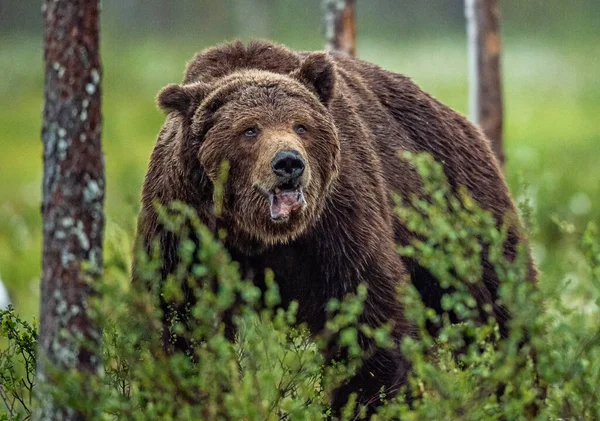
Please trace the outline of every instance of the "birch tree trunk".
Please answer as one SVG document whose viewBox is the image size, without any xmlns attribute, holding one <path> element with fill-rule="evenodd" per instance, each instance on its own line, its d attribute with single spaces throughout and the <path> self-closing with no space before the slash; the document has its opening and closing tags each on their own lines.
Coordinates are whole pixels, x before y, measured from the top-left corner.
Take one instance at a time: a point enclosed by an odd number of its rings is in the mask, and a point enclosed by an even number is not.
<svg viewBox="0 0 600 421">
<path fill-rule="evenodd" d="M 356 37 L 355 0 L 323 0 L 325 35 L 326 40 L 325 45 L 326 51 L 340 51 L 353 56 L 356 56 Z"/>
<path fill-rule="evenodd" d="M 84 416 L 71 408 L 59 405 L 47 391 L 53 384 L 51 368 L 77 370 L 87 375 L 94 375 L 101 369 L 100 346 L 101 333 L 88 316 L 88 299 L 94 292 L 94 284 L 102 273 L 102 241 L 104 226 L 104 160 L 101 148 L 101 101 L 100 90 L 101 68 L 99 53 L 99 0 L 45 0 L 43 10 L 45 22 L 44 45 L 45 73 L 45 100 L 42 132 L 44 168 L 42 213 L 43 219 L 43 247 L 39 344 L 38 389 L 40 393 L 40 406 L 33 415 L 36 420 L 81 420 Z"/>
<path fill-rule="evenodd" d="M 469 104 L 471 119 L 482 127 L 483 131 L 491 141 L 493 150 L 500 163 L 504 164 L 503 139 L 503 107 L 500 62 L 501 45 L 500 28 L 500 12 L 498 0 L 466 0 L 465 9 L 467 20 L 467 31 L 468 35 L 470 95 Z"/>
</svg>

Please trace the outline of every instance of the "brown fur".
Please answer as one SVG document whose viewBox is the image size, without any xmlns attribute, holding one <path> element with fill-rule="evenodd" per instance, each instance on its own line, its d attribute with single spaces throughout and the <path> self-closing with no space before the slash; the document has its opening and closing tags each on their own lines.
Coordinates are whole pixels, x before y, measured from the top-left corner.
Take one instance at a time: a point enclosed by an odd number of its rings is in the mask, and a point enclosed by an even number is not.
<svg viewBox="0 0 600 421">
<path fill-rule="evenodd" d="M 334 53 L 295 53 L 282 46 L 265 42 L 250 43 L 247 47 L 238 42 L 207 49 L 189 62 L 183 85 L 170 85 L 159 94 L 158 104 L 170 114 L 159 135 L 144 185 L 139 235 L 147 246 L 154 237 L 161 239 L 165 261 L 164 273 L 170 273 L 176 263 L 175 242 L 161 230 L 151 202 L 183 201 L 195 207 L 206 225 L 227 229 L 226 245 L 246 273 L 263 274 L 265 268 L 273 268 L 284 301 L 299 300 L 301 320 L 316 332 L 323 328 L 326 302 L 354 291 L 359 283 L 367 283 L 369 292 L 362 321 L 374 326 L 393 321 L 396 339 L 413 333 L 396 298 L 396 286 L 409 274 L 427 305 L 441 311 L 440 300 L 443 290 L 428 272 L 413 261 L 401 259 L 395 252 L 394 243 L 408 244 L 414 235 L 394 217 L 391 191 L 406 196 L 419 192 L 419 180 L 408 164 L 398 158 L 398 151 L 429 152 L 442 163 L 451 186 L 465 186 L 482 207 L 490 210 L 499 221 L 515 208 L 489 144 L 479 129 L 417 87 L 410 79 L 354 58 Z M 268 202 L 260 192 L 276 184 L 269 163 L 276 152 L 286 149 L 298 150 L 307 162 L 302 182 L 305 187 L 306 206 L 283 224 L 270 221 Z M 410 365 L 397 350 L 378 350 L 365 364 L 363 370 L 334 396 L 334 407 L 339 408 L 351 392 L 358 392 L 361 403 L 375 403 L 381 385 L 391 394 L 404 382 Z M 495 317 L 504 328 L 508 317 L 504 308 L 496 304 L 498 278 L 484 256 L 484 286 L 475 291 L 480 304 L 492 303 Z M 231 163 L 221 216 L 213 214 L 213 186 L 223 159 Z M 515 229 L 510 235 L 506 253 L 513 257 L 519 238 Z M 249 140 L 242 135 L 247 127 L 259 127 L 259 136 Z M 294 132 L 297 123 L 308 127 L 305 135 Z"/>
</svg>

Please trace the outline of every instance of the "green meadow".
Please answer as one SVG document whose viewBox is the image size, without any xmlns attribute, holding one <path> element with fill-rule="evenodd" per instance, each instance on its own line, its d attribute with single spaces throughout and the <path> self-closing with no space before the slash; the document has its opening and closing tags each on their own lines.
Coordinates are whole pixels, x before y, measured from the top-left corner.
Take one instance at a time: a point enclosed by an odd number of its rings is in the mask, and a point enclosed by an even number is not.
<svg viewBox="0 0 600 421">
<path fill-rule="evenodd" d="M 504 40 L 503 73 L 505 100 L 505 120 L 506 178 L 517 201 L 528 200 L 534 207 L 534 223 L 531 227 L 535 256 L 547 287 L 566 277 L 572 281 L 563 293 L 565 304 L 576 307 L 591 306 L 597 298 L 589 284 L 590 277 L 578 247 L 580 235 L 588 221 L 600 221 L 600 43 L 593 40 L 563 42 L 509 38 Z M 26 317 L 38 314 L 42 236 L 40 209 L 42 172 L 41 120 L 43 101 L 43 69 L 41 39 L 12 37 L 0 39 L 0 228 L 0 274 L 11 295 L 18 313 Z M 103 144 L 105 155 L 107 184 L 106 199 L 106 241 L 129 242 L 134 234 L 140 192 L 150 154 L 164 117 L 155 107 L 154 98 L 159 89 L 168 83 L 180 81 L 186 60 L 211 42 L 147 38 L 134 40 L 110 39 L 103 42 Z M 359 44 L 359 56 L 389 70 L 406 74 L 441 101 L 464 113 L 468 111 L 467 51 L 463 39 L 423 39 L 404 43 L 362 37 Z M 319 49 L 318 38 L 289 44 L 294 49 Z"/>
</svg>

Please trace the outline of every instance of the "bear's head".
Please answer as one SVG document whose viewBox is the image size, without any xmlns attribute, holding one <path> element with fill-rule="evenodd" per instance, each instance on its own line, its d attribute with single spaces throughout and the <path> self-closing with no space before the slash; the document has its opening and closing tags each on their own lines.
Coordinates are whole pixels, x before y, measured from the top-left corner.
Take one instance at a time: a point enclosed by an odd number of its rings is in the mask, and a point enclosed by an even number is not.
<svg viewBox="0 0 600 421">
<path fill-rule="evenodd" d="M 159 107 L 175 115 L 180 124 L 179 151 L 181 161 L 190 180 L 207 180 L 189 188 L 210 189 L 214 205 L 218 195 L 221 203 L 219 218 L 230 231 L 230 235 L 246 236 L 267 245 L 287 242 L 301 234 L 318 220 L 338 171 L 340 156 L 340 145 L 336 128 L 329 109 L 335 88 L 335 71 L 333 63 L 325 53 L 311 53 L 291 72 L 285 74 L 255 69 L 240 69 L 218 79 L 166 86 L 158 96 Z M 226 180 L 222 181 L 222 166 L 227 161 L 229 168 Z M 218 184 L 223 184 L 223 191 L 214 188 Z"/>
</svg>

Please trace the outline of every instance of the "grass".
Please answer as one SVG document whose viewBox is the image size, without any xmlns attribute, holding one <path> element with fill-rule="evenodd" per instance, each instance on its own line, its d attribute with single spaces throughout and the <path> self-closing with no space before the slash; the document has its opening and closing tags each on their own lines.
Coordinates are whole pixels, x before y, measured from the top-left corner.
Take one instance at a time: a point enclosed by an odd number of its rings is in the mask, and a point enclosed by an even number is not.
<svg viewBox="0 0 600 421">
<path fill-rule="evenodd" d="M 517 197 L 523 180 L 529 185 L 526 193 L 535 205 L 537 225 L 534 235 L 535 252 L 540 267 L 547 275 L 544 282 L 561 277 L 566 272 L 574 281 L 565 298 L 574 305 L 592 302 L 585 282 L 576 282 L 588 276 L 573 245 L 588 219 L 600 222 L 600 173 L 598 166 L 600 151 L 600 82 L 594 69 L 599 69 L 600 45 L 591 41 L 558 45 L 528 39 L 506 39 L 503 65 L 506 113 L 505 146 L 507 155 L 506 178 Z M 11 294 L 18 313 L 25 316 L 38 314 L 41 253 L 41 229 L 40 206 L 42 167 L 42 149 L 40 134 L 43 93 L 43 67 L 40 41 L 21 38 L 4 38 L 0 55 L 0 106 L 0 273 Z M 103 44 L 104 80 L 104 124 L 103 139 L 106 158 L 107 188 L 107 238 L 111 238 L 119 231 L 133 236 L 141 186 L 154 141 L 164 117 L 154 107 L 154 96 L 162 86 L 181 79 L 185 62 L 208 42 L 145 39 L 132 41 L 108 40 Z M 466 49 L 462 40 L 434 38 L 399 44 L 395 42 L 362 37 L 359 46 L 359 55 L 388 69 L 406 74 L 439 99 L 463 113 L 467 108 L 467 74 Z M 292 48 L 315 49 L 320 45 L 308 45 L 288 42 Z M 553 220 L 566 221 L 567 233 L 562 232 Z"/>
</svg>

